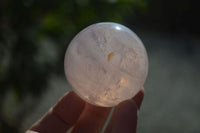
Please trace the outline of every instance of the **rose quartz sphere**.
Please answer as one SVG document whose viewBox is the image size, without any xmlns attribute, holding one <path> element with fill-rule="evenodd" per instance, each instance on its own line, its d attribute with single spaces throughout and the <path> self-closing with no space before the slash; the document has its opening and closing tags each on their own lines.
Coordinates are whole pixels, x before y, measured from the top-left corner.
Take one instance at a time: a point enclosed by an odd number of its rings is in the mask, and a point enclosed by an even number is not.
<svg viewBox="0 0 200 133">
<path fill-rule="evenodd" d="M 148 59 L 146 51 L 144 46 L 142 42 L 136 34 L 128 28 L 120 24 L 108 22 L 104 22 L 91 25 L 84 29 L 79 33 L 75 36 L 69 45 L 65 55 L 64 66 L 66 77 L 74 92 L 87 102 L 91 104 L 99 106 L 108 107 L 114 106 L 123 101 L 131 98 L 135 96 L 140 90 L 143 86 L 148 72 Z"/>
</svg>

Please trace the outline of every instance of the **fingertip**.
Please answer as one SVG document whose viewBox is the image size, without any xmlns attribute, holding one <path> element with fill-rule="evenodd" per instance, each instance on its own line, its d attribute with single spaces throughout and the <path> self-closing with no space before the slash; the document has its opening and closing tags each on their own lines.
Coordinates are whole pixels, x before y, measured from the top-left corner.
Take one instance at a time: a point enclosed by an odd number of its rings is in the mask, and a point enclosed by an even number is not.
<svg viewBox="0 0 200 133">
<path fill-rule="evenodd" d="M 84 109 L 85 103 L 81 98 L 72 91 L 71 91 L 67 93 L 58 101 L 59 102 L 55 105 L 54 106 L 52 112 L 62 119 L 62 120 L 71 125 L 73 125 L 78 119 L 83 109 Z"/>
<path fill-rule="evenodd" d="M 124 101 L 119 104 L 115 107 L 115 111 L 118 113 L 127 114 L 135 114 L 136 113 L 137 115 L 138 108 L 136 102 L 132 100 L 127 100 L 125 101 Z"/>
<path fill-rule="evenodd" d="M 135 133 L 136 131 L 137 124 L 138 108 L 136 104 L 133 100 L 126 100 L 117 105 L 114 110 L 112 117 L 106 129 L 105 133 L 123 133 L 121 132 L 130 133 Z"/>
<path fill-rule="evenodd" d="M 144 88 L 143 88 L 131 99 L 134 100 L 138 108 L 139 109 L 140 109 L 144 96 Z"/>
<path fill-rule="evenodd" d="M 85 105 L 85 102 L 77 96 L 74 92 L 71 91 L 67 93 L 57 102 L 57 104 L 52 107 L 43 117 L 30 128 L 30 130 L 39 132 L 44 133 L 54 133 L 58 132 L 61 133 L 65 133 L 68 129 L 72 127 L 72 126 L 78 119 Z"/>
</svg>

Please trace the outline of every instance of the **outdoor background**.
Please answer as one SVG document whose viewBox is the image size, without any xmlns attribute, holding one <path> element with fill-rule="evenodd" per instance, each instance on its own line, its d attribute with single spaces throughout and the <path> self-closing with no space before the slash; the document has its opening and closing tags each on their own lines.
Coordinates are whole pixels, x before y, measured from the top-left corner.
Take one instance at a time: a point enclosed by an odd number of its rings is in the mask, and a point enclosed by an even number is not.
<svg viewBox="0 0 200 133">
<path fill-rule="evenodd" d="M 146 47 L 149 58 L 149 73 L 145 85 L 145 96 L 142 107 L 139 114 L 138 133 L 200 133 L 200 30 L 199 26 L 200 22 L 200 9 L 195 0 L 175 0 L 171 1 L 167 0 L 1 0 L 0 3 L 0 133 L 19 133 L 23 132 L 27 129 L 56 103 L 58 99 L 64 95 L 70 88 L 65 78 L 63 64 L 65 52 L 70 41 L 78 32 L 87 26 L 94 23 L 108 21 L 120 23 L 132 29 L 141 39 Z"/>
</svg>

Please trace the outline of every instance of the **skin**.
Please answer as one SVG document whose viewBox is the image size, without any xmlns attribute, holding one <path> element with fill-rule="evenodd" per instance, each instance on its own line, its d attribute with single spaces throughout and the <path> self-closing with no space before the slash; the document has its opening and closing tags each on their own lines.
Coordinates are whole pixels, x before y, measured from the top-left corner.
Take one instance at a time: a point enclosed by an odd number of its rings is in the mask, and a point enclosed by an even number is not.
<svg viewBox="0 0 200 133">
<path fill-rule="evenodd" d="M 71 133 L 100 133 L 111 110 L 111 107 L 100 107 L 89 104 L 85 102 L 81 99 L 72 91 L 70 91 L 63 96 L 47 113 L 28 130 L 27 133 L 32 133 L 31 131 L 42 133 L 64 133 L 72 127 Z M 138 111 L 141 105 L 144 95 L 144 89 L 141 90 L 136 96 L 129 100 L 124 101 L 120 103 L 115 107 L 111 118 L 105 130 L 105 133 L 136 133 L 137 122 L 138 116 Z"/>
</svg>

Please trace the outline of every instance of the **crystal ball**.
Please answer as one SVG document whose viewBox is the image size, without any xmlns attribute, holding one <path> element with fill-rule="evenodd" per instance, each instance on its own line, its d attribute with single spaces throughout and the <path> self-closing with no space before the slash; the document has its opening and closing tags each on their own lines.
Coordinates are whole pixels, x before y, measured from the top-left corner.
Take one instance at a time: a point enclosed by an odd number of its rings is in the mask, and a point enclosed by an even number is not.
<svg viewBox="0 0 200 133">
<path fill-rule="evenodd" d="M 64 62 L 64 66 L 66 77 L 74 92 L 84 100 L 89 103 L 95 105 L 99 106 L 108 107 L 114 106 L 123 101 L 131 98 L 137 94 L 143 86 L 147 75 L 148 69 L 148 59 L 146 51 L 144 46 L 142 42 L 136 34 L 128 28 L 120 24 L 109 22 L 104 22 L 91 25 L 87 27 L 77 34 L 70 43 L 66 52 Z"/>
</svg>

